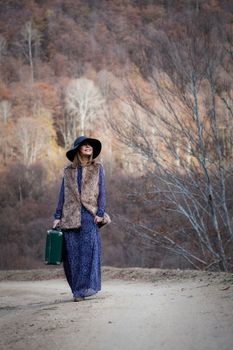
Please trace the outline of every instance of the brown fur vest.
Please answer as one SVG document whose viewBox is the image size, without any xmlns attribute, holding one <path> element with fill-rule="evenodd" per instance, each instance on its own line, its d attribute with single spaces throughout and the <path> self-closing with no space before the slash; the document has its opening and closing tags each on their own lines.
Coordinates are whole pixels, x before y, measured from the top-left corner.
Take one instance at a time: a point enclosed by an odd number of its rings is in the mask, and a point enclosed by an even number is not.
<svg viewBox="0 0 233 350">
<path fill-rule="evenodd" d="M 72 165 L 67 166 L 64 171 L 64 194 L 65 200 L 64 200 L 62 216 L 61 220 L 60 225 L 62 229 L 78 229 L 81 225 L 81 202 L 83 206 L 95 216 L 97 211 L 97 203 L 99 192 L 99 172 L 101 164 L 99 163 L 95 163 L 83 167 L 82 171 L 81 197 L 78 190 L 77 177 L 77 168 Z"/>
</svg>

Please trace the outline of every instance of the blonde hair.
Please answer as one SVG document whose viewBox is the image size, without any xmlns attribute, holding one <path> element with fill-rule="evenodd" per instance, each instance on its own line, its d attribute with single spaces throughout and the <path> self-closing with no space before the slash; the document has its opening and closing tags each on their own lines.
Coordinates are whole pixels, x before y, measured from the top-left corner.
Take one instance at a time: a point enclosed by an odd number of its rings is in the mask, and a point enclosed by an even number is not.
<svg viewBox="0 0 233 350">
<path fill-rule="evenodd" d="M 78 149 L 74 157 L 73 164 L 74 167 L 78 167 L 80 165 L 89 165 L 93 163 L 94 163 L 93 156 L 93 154 L 90 155 L 89 158 L 88 162 L 86 163 L 83 162 L 80 152 L 80 150 Z"/>
</svg>

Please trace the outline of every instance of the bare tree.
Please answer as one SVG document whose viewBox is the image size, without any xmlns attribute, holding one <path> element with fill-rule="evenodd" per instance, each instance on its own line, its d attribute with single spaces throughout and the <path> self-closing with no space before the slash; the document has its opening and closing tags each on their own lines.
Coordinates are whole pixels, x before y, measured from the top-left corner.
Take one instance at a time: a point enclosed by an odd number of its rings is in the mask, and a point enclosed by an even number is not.
<svg viewBox="0 0 233 350">
<path fill-rule="evenodd" d="M 4 100 L 0 102 L 0 113 L 2 117 L 4 125 L 6 125 L 9 117 L 10 116 L 11 108 L 11 104 L 8 100 Z"/>
<path fill-rule="evenodd" d="M 50 142 L 50 138 L 49 131 L 43 123 L 43 121 L 37 120 L 33 118 L 29 117 L 21 117 L 18 121 L 17 125 L 17 129 L 16 133 L 18 138 L 18 142 L 20 146 L 19 149 L 22 159 L 24 165 L 29 166 L 37 161 L 42 151 L 45 151 L 47 146 Z"/>
<path fill-rule="evenodd" d="M 29 63 L 31 72 L 31 77 L 32 83 L 34 80 L 35 71 L 34 64 L 34 57 L 38 51 L 39 46 L 41 41 L 41 35 L 40 33 L 32 21 L 28 21 L 24 26 L 21 32 L 22 36 L 22 44 L 24 56 L 25 56 Z"/>
<path fill-rule="evenodd" d="M 0 153 L 2 154 L 4 162 L 6 163 L 11 157 L 13 152 L 13 148 L 11 140 L 12 136 L 11 127 L 10 123 L 8 123 L 9 118 L 11 114 L 11 103 L 7 100 L 5 99 L 0 102 L 0 117 L 1 123 L 0 140 L 1 138 L 0 145 Z"/>
<path fill-rule="evenodd" d="M 150 73 L 147 92 L 143 91 L 130 81 L 127 85 L 127 105 L 131 107 L 131 112 L 124 116 L 124 128 L 121 123 L 111 120 L 111 126 L 123 142 L 147 160 L 147 169 L 153 169 L 151 176 L 154 180 L 154 204 L 158 203 L 166 208 L 166 212 L 175 213 L 180 220 L 179 232 L 183 232 L 185 238 L 183 242 L 177 238 L 177 228 L 167 228 L 167 232 L 162 233 L 143 223 L 133 223 L 134 232 L 146 239 L 184 257 L 194 268 L 207 268 L 214 266 L 226 271 L 232 268 L 231 258 L 233 249 L 232 212 L 232 193 L 228 184 L 231 177 L 232 167 L 232 153 L 226 158 L 220 131 L 223 126 L 232 129 L 232 119 L 226 118 L 227 110 L 227 104 L 216 96 L 224 69 L 221 62 L 227 59 L 226 53 L 220 46 L 215 44 L 211 37 L 203 34 L 197 27 L 187 28 L 187 35 L 178 40 L 172 40 L 163 32 L 158 32 L 153 37 L 153 44 L 155 48 L 156 56 L 149 59 L 144 52 L 146 66 L 150 60 Z M 141 196 L 141 191 L 135 191 L 134 196 Z"/>
<path fill-rule="evenodd" d="M 5 38 L 1 35 L 0 36 L 0 64 L 2 61 L 3 57 L 6 53 L 7 49 L 7 43 Z"/>
<path fill-rule="evenodd" d="M 116 81 L 116 77 L 110 72 L 104 69 L 98 73 L 98 85 L 100 89 L 101 93 L 105 100 L 106 101 L 110 100 L 113 96 L 112 85 L 113 87 Z"/>
<path fill-rule="evenodd" d="M 66 90 L 65 100 L 66 114 L 65 116 L 66 120 L 66 128 L 65 133 L 67 139 L 72 140 L 76 137 L 78 130 L 80 134 L 84 134 L 89 126 L 91 121 L 92 122 L 103 105 L 104 100 L 100 92 L 99 88 L 95 86 L 94 82 L 85 78 L 81 78 L 76 80 L 71 81 Z"/>
</svg>

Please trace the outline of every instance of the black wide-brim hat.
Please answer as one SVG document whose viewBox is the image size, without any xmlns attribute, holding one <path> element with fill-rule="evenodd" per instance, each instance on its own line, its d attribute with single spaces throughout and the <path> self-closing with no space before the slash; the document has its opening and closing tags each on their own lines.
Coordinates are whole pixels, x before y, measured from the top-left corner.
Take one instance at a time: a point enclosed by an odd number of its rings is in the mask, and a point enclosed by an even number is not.
<svg viewBox="0 0 233 350">
<path fill-rule="evenodd" d="M 92 145 L 93 151 L 93 159 L 97 157 L 100 154 L 102 146 L 101 142 L 98 140 L 93 138 L 89 138 L 85 136 L 79 136 L 74 142 L 73 148 L 66 152 L 66 156 L 72 163 L 74 159 L 74 157 L 78 149 L 82 144 L 86 143 L 90 144 L 91 147 Z"/>
</svg>

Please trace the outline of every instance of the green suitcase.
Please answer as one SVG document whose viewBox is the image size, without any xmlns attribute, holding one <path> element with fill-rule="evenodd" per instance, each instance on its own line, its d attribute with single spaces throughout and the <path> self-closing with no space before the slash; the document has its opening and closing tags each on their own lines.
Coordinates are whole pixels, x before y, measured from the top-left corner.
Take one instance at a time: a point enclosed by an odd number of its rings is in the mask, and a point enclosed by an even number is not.
<svg viewBox="0 0 233 350">
<path fill-rule="evenodd" d="M 45 248 L 45 264 L 52 265 L 59 265 L 62 261 L 63 241 L 63 235 L 62 231 L 58 228 L 57 230 L 56 228 L 47 231 L 46 245 Z"/>
</svg>

